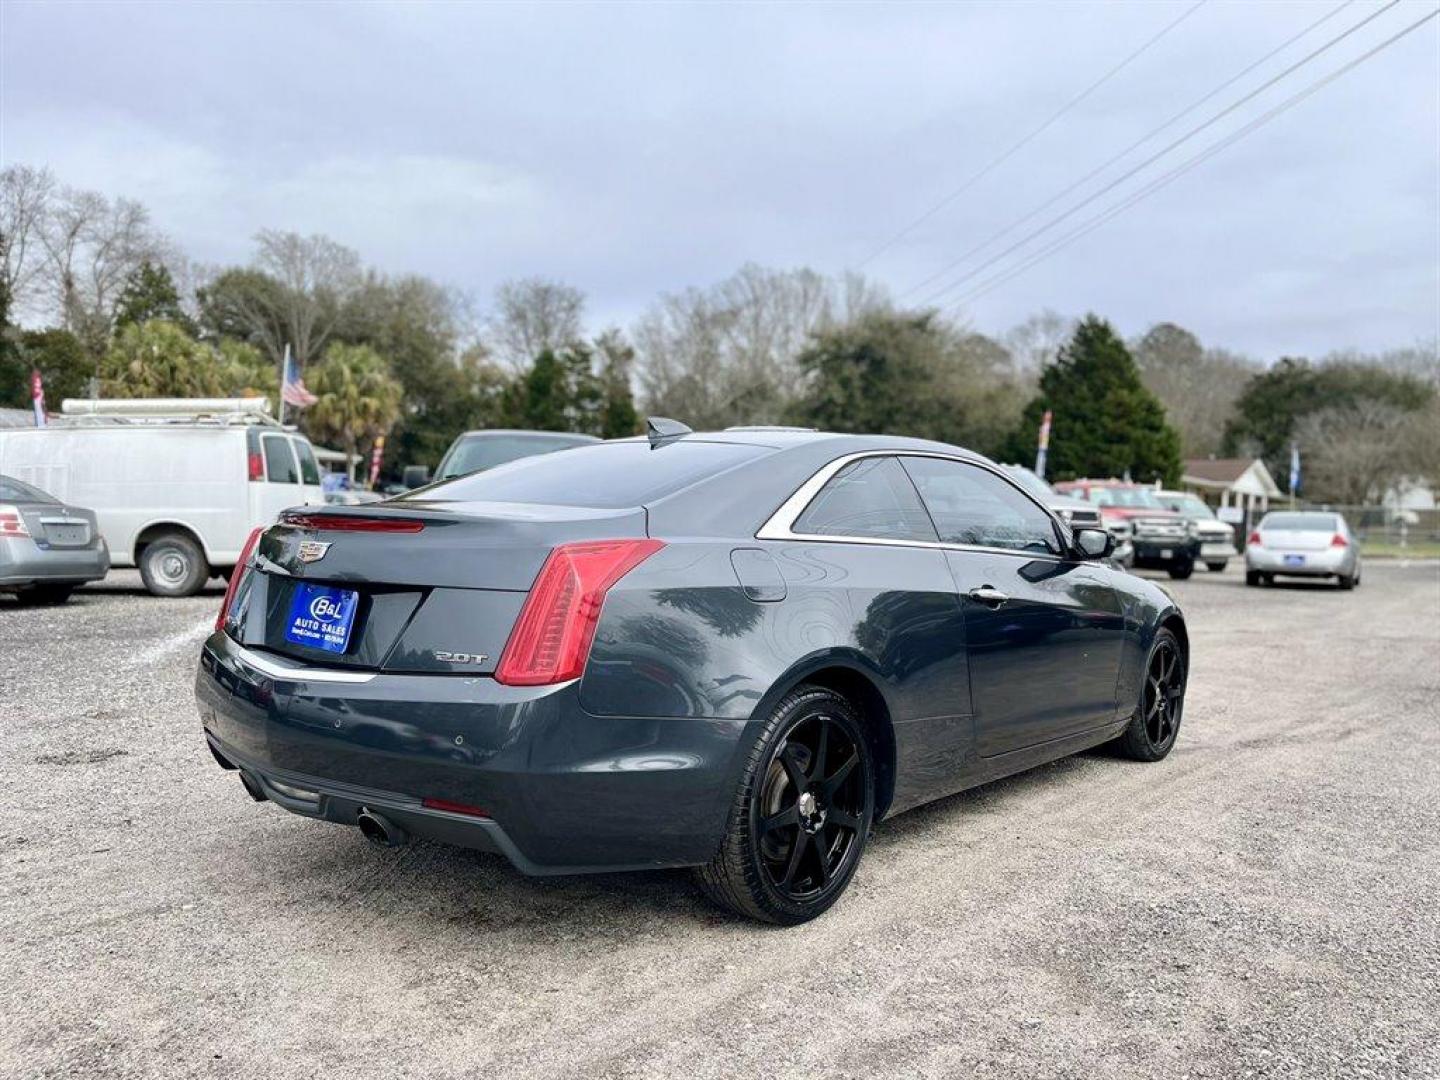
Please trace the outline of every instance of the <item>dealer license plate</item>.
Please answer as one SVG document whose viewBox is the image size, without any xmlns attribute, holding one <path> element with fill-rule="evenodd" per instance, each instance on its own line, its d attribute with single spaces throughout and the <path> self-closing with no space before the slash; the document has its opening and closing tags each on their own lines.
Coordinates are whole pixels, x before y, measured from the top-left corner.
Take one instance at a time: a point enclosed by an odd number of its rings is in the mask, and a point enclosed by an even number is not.
<svg viewBox="0 0 1440 1080">
<path fill-rule="evenodd" d="M 285 637 L 288 642 L 335 653 L 343 653 L 347 648 L 360 596 L 357 592 L 328 586 L 302 583 L 298 586 L 290 608 Z"/>
<path fill-rule="evenodd" d="M 1163 559 L 1169 559 L 1172 557 L 1173 553 L 1172 549 L 1162 549 L 1160 556 Z"/>
<path fill-rule="evenodd" d="M 1285 566 L 1305 566 L 1305 556 L 1297 554 L 1286 554 L 1283 560 Z"/>
</svg>

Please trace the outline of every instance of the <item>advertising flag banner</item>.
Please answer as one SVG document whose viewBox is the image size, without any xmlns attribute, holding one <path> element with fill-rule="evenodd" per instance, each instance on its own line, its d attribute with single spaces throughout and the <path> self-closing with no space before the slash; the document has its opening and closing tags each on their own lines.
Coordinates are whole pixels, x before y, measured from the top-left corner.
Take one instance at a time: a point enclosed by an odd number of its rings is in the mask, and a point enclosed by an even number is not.
<svg viewBox="0 0 1440 1080">
<path fill-rule="evenodd" d="M 36 427 L 46 427 L 46 418 L 43 381 L 41 374 L 38 369 L 33 369 L 31 377 L 31 393 Z"/>
</svg>

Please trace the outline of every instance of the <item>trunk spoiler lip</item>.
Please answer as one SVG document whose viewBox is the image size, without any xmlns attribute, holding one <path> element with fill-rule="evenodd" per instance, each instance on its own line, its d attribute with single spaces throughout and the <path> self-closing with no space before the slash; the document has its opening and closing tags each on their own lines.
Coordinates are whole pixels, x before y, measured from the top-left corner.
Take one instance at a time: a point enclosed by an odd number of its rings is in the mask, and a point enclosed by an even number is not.
<svg viewBox="0 0 1440 1080">
<path fill-rule="evenodd" d="M 443 526 L 479 519 L 499 519 L 528 523 L 596 521 L 625 517 L 647 511 L 644 506 L 601 508 L 564 504 L 469 501 L 415 500 L 402 504 L 398 499 L 387 503 L 354 506 L 296 507 L 281 512 L 276 524 L 294 527 L 321 529 L 329 527 L 345 528 L 340 522 L 358 520 Z"/>
</svg>

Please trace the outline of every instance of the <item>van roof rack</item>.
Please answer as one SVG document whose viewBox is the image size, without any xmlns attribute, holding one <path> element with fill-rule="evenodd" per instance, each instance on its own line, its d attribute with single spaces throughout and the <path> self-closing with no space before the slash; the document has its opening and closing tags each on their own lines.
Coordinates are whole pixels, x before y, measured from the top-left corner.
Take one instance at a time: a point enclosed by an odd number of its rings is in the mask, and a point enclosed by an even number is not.
<svg viewBox="0 0 1440 1080">
<path fill-rule="evenodd" d="M 268 399 L 263 397 L 248 398 L 196 398 L 106 399 L 66 399 L 62 402 L 60 422 L 67 426 L 158 425 L 257 425 L 289 428 L 270 415 Z"/>
</svg>

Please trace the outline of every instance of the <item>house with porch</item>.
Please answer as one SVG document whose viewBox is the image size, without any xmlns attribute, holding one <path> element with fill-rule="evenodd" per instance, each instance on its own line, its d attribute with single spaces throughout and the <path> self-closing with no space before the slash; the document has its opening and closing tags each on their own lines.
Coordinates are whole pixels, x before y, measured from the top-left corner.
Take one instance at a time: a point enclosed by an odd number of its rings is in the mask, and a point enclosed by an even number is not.
<svg viewBox="0 0 1440 1080">
<path fill-rule="evenodd" d="M 1214 507 L 1222 520 L 1248 523 L 1267 510 L 1271 498 L 1280 498 L 1284 495 L 1261 458 L 1215 458 L 1186 460 L 1182 472 L 1182 485 L 1188 490 L 1198 494 Z"/>
</svg>

